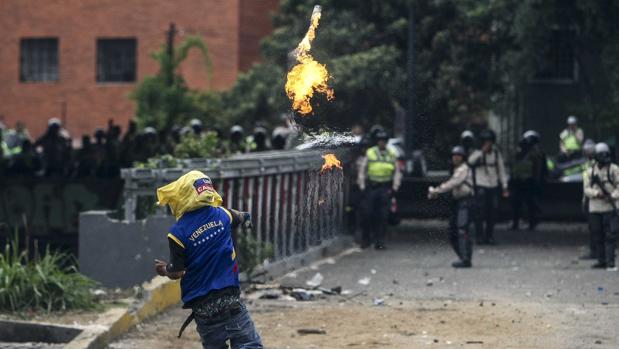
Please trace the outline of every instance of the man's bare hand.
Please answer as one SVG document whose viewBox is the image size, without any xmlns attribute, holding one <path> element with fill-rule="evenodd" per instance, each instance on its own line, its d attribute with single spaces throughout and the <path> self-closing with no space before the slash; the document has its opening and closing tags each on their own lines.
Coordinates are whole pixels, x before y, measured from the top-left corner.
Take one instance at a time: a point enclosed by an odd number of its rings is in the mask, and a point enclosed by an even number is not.
<svg viewBox="0 0 619 349">
<path fill-rule="evenodd" d="M 155 259 L 155 263 L 156 273 L 160 276 L 166 276 L 168 275 L 166 270 L 167 262 L 161 260 Z"/>
</svg>

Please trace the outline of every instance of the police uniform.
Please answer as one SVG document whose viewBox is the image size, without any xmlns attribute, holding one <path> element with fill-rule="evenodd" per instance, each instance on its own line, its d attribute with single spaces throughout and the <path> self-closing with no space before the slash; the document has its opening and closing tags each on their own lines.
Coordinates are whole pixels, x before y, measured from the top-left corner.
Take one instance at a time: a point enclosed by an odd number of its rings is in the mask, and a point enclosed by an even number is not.
<svg viewBox="0 0 619 349">
<path fill-rule="evenodd" d="M 529 230 L 533 230 L 539 222 L 539 212 L 541 211 L 537 202 L 543 188 L 542 186 L 546 171 L 545 156 L 537 144 L 532 145 L 523 140 L 520 151 L 515 157 L 512 166 L 512 174 L 510 180 L 513 219 L 512 228 L 518 229 L 521 216 L 521 210 L 524 203 L 527 207 L 529 224 Z"/>
<path fill-rule="evenodd" d="M 358 183 L 359 187 L 364 193 L 363 205 L 364 217 L 362 246 L 366 246 L 370 244 L 370 239 L 373 238 L 377 248 L 383 247 L 391 200 L 391 192 L 399 189 L 401 182 L 401 173 L 396 163 L 397 157 L 396 152 L 387 146 L 383 151 L 377 146 L 373 146 L 367 150 L 365 158 L 360 160 L 360 170 L 358 176 Z"/>
<path fill-rule="evenodd" d="M 619 229 L 615 209 L 619 203 L 619 168 L 616 164 L 610 163 L 601 167 L 599 163 L 591 168 L 589 175 L 584 178 L 583 182 L 585 195 L 589 200 L 589 212 L 591 221 L 591 227 L 595 237 L 598 262 L 597 267 L 606 267 L 611 268 L 615 267 L 615 252 L 617 241 L 617 236 Z M 601 197 L 604 193 L 603 188 L 612 198 Z"/>
<path fill-rule="evenodd" d="M 597 259 L 597 248 L 596 235 L 594 234 L 591 215 L 589 211 L 589 199 L 585 193 L 587 185 L 590 185 L 590 176 L 595 166 L 595 161 L 593 158 L 589 158 L 585 164 L 585 168 L 582 174 L 583 182 L 583 189 L 582 206 L 583 212 L 587 217 L 589 233 L 589 254 L 580 258 L 583 259 Z"/>
<path fill-rule="evenodd" d="M 449 232 L 449 240 L 452 247 L 462 262 L 462 265 L 470 267 L 472 259 L 472 254 L 473 246 L 470 232 L 471 214 L 471 210 L 473 203 L 473 186 L 472 182 L 473 172 L 465 161 L 455 169 L 450 179 L 431 191 L 431 194 L 451 193 L 453 198 L 450 211 Z"/>
<path fill-rule="evenodd" d="M 567 128 L 560 133 L 560 147 L 561 153 L 567 155 L 568 159 L 575 154 L 579 154 L 584 140 L 584 133 L 581 128 L 577 128 L 574 130 Z"/>
<path fill-rule="evenodd" d="M 249 219 L 249 214 L 221 208 L 221 197 L 214 191 L 210 179 L 198 171 L 191 171 L 174 182 L 157 190 L 160 204 L 168 204 L 178 221 L 169 229 L 168 237 L 170 249 L 171 261 L 166 267 L 166 271 L 172 273 L 184 272 L 180 284 L 183 307 L 193 311 L 181 328 L 179 336 L 187 325 L 194 319 L 204 348 L 219 348 L 226 347 L 226 341 L 230 341 L 233 348 L 263 348 L 261 341 L 249 314 L 240 298 L 239 267 L 233 240 L 233 229 L 239 224 Z"/>
<path fill-rule="evenodd" d="M 477 150 L 472 153 L 468 160 L 475 170 L 475 181 L 476 201 L 475 228 L 478 241 L 482 243 L 489 243 L 494 241 L 493 236 L 496 212 L 498 208 L 498 202 L 501 189 L 507 191 L 508 185 L 503 156 L 494 144 L 488 153 L 481 150 Z"/>
</svg>

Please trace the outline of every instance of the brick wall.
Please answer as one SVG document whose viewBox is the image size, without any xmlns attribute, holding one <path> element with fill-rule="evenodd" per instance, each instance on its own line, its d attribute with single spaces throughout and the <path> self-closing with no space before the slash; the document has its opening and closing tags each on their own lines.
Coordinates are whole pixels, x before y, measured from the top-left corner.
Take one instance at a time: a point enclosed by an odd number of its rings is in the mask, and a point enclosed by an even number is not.
<svg viewBox="0 0 619 349">
<path fill-rule="evenodd" d="M 279 0 L 263 0 L 259 1 L 253 0 L 240 0 L 240 17 L 239 38 L 238 63 L 241 71 L 246 71 L 254 64 L 258 62 L 260 58 L 259 54 L 260 46 L 260 42 L 265 35 L 261 34 L 265 31 L 272 32 L 271 20 L 271 16 L 278 6 Z"/>
<path fill-rule="evenodd" d="M 157 71 L 159 65 L 149 56 L 162 46 L 170 22 L 174 22 L 179 32 L 176 42 L 180 42 L 184 36 L 191 34 L 202 36 L 208 45 L 213 66 L 213 77 L 209 83 L 200 55 L 193 51 L 181 69 L 190 86 L 220 90 L 229 88 L 234 82 L 239 71 L 249 66 L 244 62 L 255 62 L 259 57 L 257 41 L 271 31 L 269 9 L 276 5 L 274 0 L 28 0 L 1 0 L 0 5 L 0 48 L 0 119 L 12 128 L 17 120 L 24 121 L 33 135 L 38 137 L 45 129 L 49 117 L 64 117 L 67 127 L 74 138 L 93 132 L 95 127 L 105 127 L 109 118 L 125 127 L 134 112 L 134 104 L 127 97 L 136 85 L 132 83 L 99 83 L 95 82 L 96 38 L 137 38 L 137 81 Z M 19 39 L 28 37 L 57 37 L 59 41 L 59 80 L 55 82 L 23 83 L 19 81 Z M 251 35 L 245 34 L 241 40 L 240 20 L 256 21 L 251 27 Z M 250 17 L 243 16 L 242 6 L 250 7 L 254 11 Z M 243 46 L 243 60 L 239 52 Z M 248 43 L 240 46 L 240 40 Z"/>
</svg>

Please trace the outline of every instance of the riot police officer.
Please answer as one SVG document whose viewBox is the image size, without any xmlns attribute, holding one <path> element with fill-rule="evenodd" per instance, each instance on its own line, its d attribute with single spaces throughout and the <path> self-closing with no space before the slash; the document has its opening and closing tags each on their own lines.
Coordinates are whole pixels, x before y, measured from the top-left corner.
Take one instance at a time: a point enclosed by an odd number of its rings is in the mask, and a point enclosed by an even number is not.
<svg viewBox="0 0 619 349">
<path fill-rule="evenodd" d="M 463 148 L 464 148 L 467 158 L 474 151 L 475 147 L 475 137 L 473 132 L 469 130 L 466 130 L 461 133 L 460 139 L 460 143 Z"/>
<path fill-rule="evenodd" d="M 238 125 L 233 125 L 230 129 L 230 139 L 229 146 L 231 154 L 240 154 L 244 152 L 246 147 L 244 140 L 244 130 L 242 126 Z"/>
<path fill-rule="evenodd" d="M 440 193 L 451 193 L 453 200 L 451 206 L 449 236 L 449 240 L 452 247 L 460 259 L 460 261 L 452 263 L 453 268 L 469 268 L 473 265 L 471 264 L 473 244 L 470 232 L 471 212 L 473 194 L 472 171 L 466 162 L 466 152 L 463 146 L 457 146 L 453 148 L 451 153 L 454 172 L 450 179 L 436 188 L 429 187 L 428 194 L 429 199 L 436 199 Z"/>
<path fill-rule="evenodd" d="M 399 189 L 401 181 L 401 173 L 396 161 L 398 156 L 395 151 L 387 146 L 388 135 L 385 131 L 381 130 L 375 133 L 376 145 L 368 149 L 365 158 L 361 160 L 358 176 L 358 183 L 360 190 L 364 192 L 363 206 L 364 216 L 362 247 L 369 246 L 371 237 L 374 241 L 376 249 L 384 249 L 384 241 L 392 195 Z"/>
<path fill-rule="evenodd" d="M 584 169 L 582 174 L 583 178 L 583 188 L 582 209 L 587 218 L 589 233 L 589 252 L 579 258 L 585 260 L 588 259 L 597 259 L 597 251 L 595 235 L 592 229 L 592 222 L 589 210 L 589 198 L 584 194 L 586 187 L 585 185 L 595 165 L 595 144 L 593 140 L 587 139 L 583 146 L 583 154 L 586 158 L 586 162 L 584 165 Z"/>
<path fill-rule="evenodd" d="M 582 129 L 578 127 L 578 119 L 574 116 L 569 116 L 567 119 L 567 128 L 562 131 L 559 137 L 560 139 L 560 157 L 559 157 L 562 162 L 571 160 L 580 155 L 582 145 L 584 141 L 584 134 Z"/>
<path fill-rule="evenodd" d="M 507 177 L 502 153 L 495 144 L 496 136 L 492 130 L 486 129 L 480 133 L 481 149 L 474 151 L 470 156 L 468 162 L 474 169 L 474 173 L 476 183 L 475 190 L 477 198 L 475 220 L 476 235 L 478 243 L 483 244 L 495 244 L 496 242 L 493 236 L 496 212 L 498 208 L 498 203 L 500 192 L 505 197 L 509 196 Z"/>
<path fill-rule="evenodd" d="M 546 175 L 546 158 L 539 146 L 540 136 L 535 130 L 529 130 L 524 133 L 519 143 L 519 148 L 512 165 L 512 174 L 510 180 L 513 219 L 512 230 L 518 230 L 521 216 L 521 211 L 523 204 L 526 204 L 528 213 L 529 223 L 528 229 L 532 231 L 538 225 L 540 208 L 537 202 L 542 192 L 544 180 Z"/>
<path fill-rule="evenodd" d="M 584 184 L 585 195 L 589 198 L 589 211 L 591 219 L 591 226 L 596 239 L 596 243 L 597 263 L 591 267 L 596 268 L 605 268 L 610 271 L 617 271 L 615 263 L 615 257 L 617 241 L 617 237 L 619 230 L 619 218 L 617 215 L 617 208 L 619 196 L 619 166 L 611 162 L 611 154 L 608 145 L 604 143 L 598 143 L 595 147 L 595 164 L 592 168 L 589 176 L 585 177 Z"/>
</svg>

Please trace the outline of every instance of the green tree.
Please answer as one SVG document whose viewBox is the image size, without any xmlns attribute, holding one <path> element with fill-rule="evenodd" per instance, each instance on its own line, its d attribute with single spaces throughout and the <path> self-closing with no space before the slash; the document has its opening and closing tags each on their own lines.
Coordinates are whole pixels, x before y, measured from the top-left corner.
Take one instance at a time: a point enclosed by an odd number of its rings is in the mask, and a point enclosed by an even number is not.
<svg viewBox="0 0 619 349">
<path fill-rule="evenodd" d="M 549 61 L 548 43 L 555 39 L 558 34 L 568 37 L 573 45 L 573 51 L 577 62 L 579 79 L 582 83 L 583 100 L 566 101 L 569 107 L 595 127 L 595 137 L 608 136 L 608 131 L 619 127 L 619 119 L 615 116 L 619 110 L 619 75 L 616 68 L 616 63 L 619 59 L 619 27 L 616 22 L 619 15 L 619 3 L 615 1 L 583 0 L 544 1 L 527 0 L 520 2 L 516 9 L 512 31 L 515 44 L 514 49 L 502 63 L 517 81 L 521 83 L 538 73 L 544 71 Z"/>
<path fill-rule="evenodd" d="M 212 69 L 207 46 L 201 38 L 189 35 L 170 55 L 165 47 L 151 56 L 160 64 L 160 70 L 156 75 L 146 77 L 137 87 L 131 96 L 137 103 L 136 118 L 140 127 L 152 126 L 160 130 L 169 130 L 173 125 L 186 123 L 190 118 L 198 118 L 202 119 L 207 115 L 214 112 L 212 107 L 217 108 L 218 96 L 209 93 L 192 90 L 188 88 L 183 78 L 178 72 L 178 67 L 187 57 L 190 49 L 197 49 L 201 52 L 204 59 L 205 67 L 210 77 Z"/>
<path fill-rule="evenodd" d="M 516 8 L 517 0 L 490 1 L 482 2 L 474 0 L 448 1 L 402 0 L 384 1 L 322 0 L 323 14 L 313 45 L 312 54 L 319 62 L 326 64 L 331 74 L 336 99 L 328 104 L 319 98 L 313 115 L 296 119 L 309 128 L 329 127 L 335 129 L 348 128 L 357 123 L 367 126 L 377 123 L 392 128 L 395 114 L 407 105 L 407 57 L 409 6 L 413 6 L 416 21 L 415 34 L 415 94 L 420 142 L 432 157 L 438 149 L 446 149 L 464 125 L 484 122 L 489 110 L 495 109 L 508 89 L 504 90 L 506 75 L 496 63 L 500 54 L 513 46 L 512 17 L 509 12 Z M 290 104 L 284 93 L 285 74 L 289 67 L 288 54 L 295 47 L 306 31 L 310 14 L 316 1 L 304 0 L 282 0 L 280 9 L 273 19 L 274 32 L 262 42 L 263 62 L 241 76 L 234 88 L 226 93 L 224 104 L 235 122 L 246 121 L 250 125 L 257 119 L 272 120 L 282 112 L 290 110 Z"/>
<path fill-rule="evenodd" d="M 318 104 L 313 115 L 297 120 L 308 126 L 328 125 L 334 128 L 349 127 L 354 123 L 386 122 L 392 119 L 394 105 L 403 97 L 401 93 L 405 75 L 402 47 L 402 34 L 406 30 L 405 1 L 371 1 L 365 6 L 360 6 L 354 1 L 318 1 L 323 7 L 323 13 L 311 54 L 320 62 L 326 64 L 333 78 L 330 82 L 336 93 L 336 98 L 331 104 L 319 99 L 313 103 Z M 291 109 L 284 91 L 287 70 L 289 66 L 288 53 L 294 49 L 305 33 L 315 1 L 301 0 L 283 0 L 273 20 L 275 28 L 273 33 L 262 42 L 264 61 L 240 77 L 234 88 L 226 94 L 225 98 L 232 120 L 250 126 L 258 119 L 275 122 L 278 115 Z"/>
<path fill-rule="evenodd" d="M 619 56 L 619 28 L 615 23 L 619 13 L 619 2 L 588 0 L 429 0 L 369 0 L 361 2 L 353 0 L 282 0 L 278 12 L 273 16 L 274 31 L 262 41 L 263 62 L 241 75 L 232 89 L 221 93 L 201 93 L 187 90 L 181 77 L 174 73 L 174 87 L 168 87 L 161 73 L 144 82 L 143 91 L 136 92 L 141 123 L 168 127 L 171 120 L 184 120 L 195 116 L 210 120 L 209 124 L 222 128 L 238 123 L 250 130 L 258 121 L 274 124 L 281 113 L 290 112 L 290 103 L 284 92 L 286 74 L 291 64 L 288 56 L 305 34 L 313 6 L 317 3 L 323 6 L 323 14 L 311 52 L 316 60 L 327 65 L 336 97 L 332 103 L 318 97 L 314 102 L 314 115 L 296 118 L 310 130 L 326 126 L 336 130 L 358 123 L 368 126 L 379 123 L 391 128 L 395 114 L 407 105 L 407 55 L 409 6 L 413 6 L 415 17 L 415 94 L 420 142 L 431 157 L 444 158 L 436 149 L 446 151 L 463 128 L 484 124 L 490 111 L 503 115 L 515 114 L 520 103 L 519 93 L 531 79 L 544 70 L 548 60 L 548 44 L 558 30 L 567 30 L 574 35 L 575 52 L 586 98 L 582 101 L 572 101 L 574 110 L 591 116 L 601 130 L 619 123 L 614 115 L 619 107 L 619 74 L 614 66 Z M 163 66 L 177 67 L 178 59 L 171 64 L 160 52 L 156 56 Z"/>
</svg>

